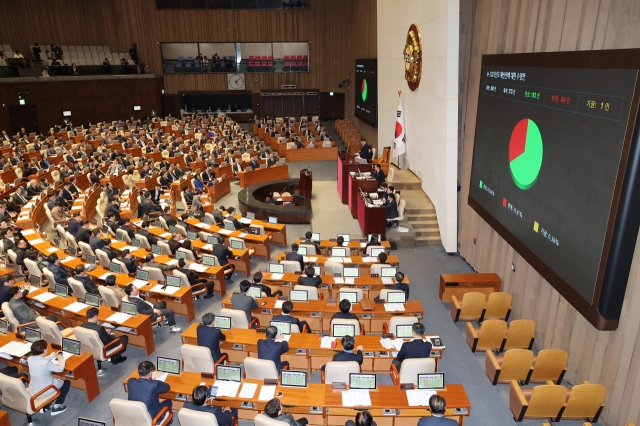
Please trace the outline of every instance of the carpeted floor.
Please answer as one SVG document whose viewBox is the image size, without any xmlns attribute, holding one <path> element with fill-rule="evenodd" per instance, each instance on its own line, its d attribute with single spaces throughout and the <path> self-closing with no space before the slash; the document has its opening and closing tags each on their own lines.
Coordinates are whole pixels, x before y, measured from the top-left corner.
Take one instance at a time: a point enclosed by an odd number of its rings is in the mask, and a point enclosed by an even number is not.
<svg viewBox="0 0 640 426">
<path fill-rule="evenodd" d="M 421 300 L 425 311 L 424 321 L 427 332 L 439 334 L 447 346 L 440 367 L 449 383 L 463 383 L 471 402 L 471 415 L 465 423 L 470 426 L 498 426 L 514 424 L 508 405 L 508 385 L 493 387 L 484 373 L 484 355 L 473 355 L 464 341 L 464 324 L 455 325 L 451 320 L 448 305 L 441 303 L 438 298 L 439 274 L 454 272 L 471 272 L 470 268 L 459 256 L 446 254 L 442 246 L 424 246 L 396 250 L 401 262 L 401 270 L 409 276 L 412 282 L 410 298 Z M 109 371 L 106 376 L 99 379 L 101 394 L 92 404 L 87 404 L 85 392 L 71 388 L 66 402 L 67 412 L 53 418 L 46 414 L 39 414 L 34 417 L 42 420 L 44 425 L 76 425 L 78 416 L 104 421 L 109 425 L 113 424 L 108 404 L 112 398 L 126 398 L 122 383 L 141 361 L 149 359 L 155 363 L 157 355 L 180 358 L 180 334 L 170 335 L 167 328 L 156 329 L 156 351 L 149 357 L 145 356 L 143 349 L 130 346 L 126 354 L 128 359 L 125 363 L 115 366 L 105 363 Z M 314 218 L 311 225 L 288 225 L 288 239 L 290 243 L 309 229 L 319 232 L 326 238 L 331 238 L 339 232 L 361 236 L 358 224 L 349 214 L 348 207 L 340 203 L 336 189 L 336 161 L 289 164 L 291 176 L 297 176 L 300 169 L 311 165 L 314 174 L 313 193 Z M 213 299 L 196 301 L 196 321 L 206 312 L 220 312 L 220 298 L 217 294 Z M 231 193 L 220 200 L 218 204 L 237 206 L 237 194 L 241 188 L 234 182 Z M 15 426 L 27 423 L 25 416 L 9 409 L 11 424 Z M 229 291 L 235 291 L 244 275 L 234 274 L 232 281 L 227 287 Z M 252 272 L 267 265 L 267 261 L 255 258 L 251 262 Z M 392 384 L 388 374 L 378 374 L 378 384 Z M 176 316 L 178 325 L 184 329 L 189 325 L 184 316 Z M 526 421 L 521 424 L 528 426 L 541 425 L 541 421 Z M 275 244 L 271 255 L 275 256 L 284 249 Z M 320 373 L 314 373 L 311 382 L 320 383 Z M 241 422 L 245 426 L 252 422 Z"/>
</svg>

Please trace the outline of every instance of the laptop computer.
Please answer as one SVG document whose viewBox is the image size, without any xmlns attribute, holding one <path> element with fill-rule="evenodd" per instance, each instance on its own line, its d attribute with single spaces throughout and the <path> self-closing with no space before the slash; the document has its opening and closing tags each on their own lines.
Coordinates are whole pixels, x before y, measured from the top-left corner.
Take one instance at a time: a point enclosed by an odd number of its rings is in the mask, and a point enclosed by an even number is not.
<svg viewBox="0 0 640 426">
<path fill-rule="evenodd" d="M 152 254 L 157 255 L 161 255 L 162 253 L 162 247 L 161 247 L 158 245 L 153 245 L 151 248 L 151 250 Z"/>
<path fill-rule="evenodd" d="M 376 374 L 349 373 L 349 383 L 350 389 L 360 389 L 375 390 L 377 386 L 376 385 Z"/>
<path fill-rule="evenodd" d="M 377 257 L 380 253 L 384 253 L 386 251 L 385 248 L 371 248 L 370 251 L 370 256 L 373 257 Z"/>
<path fill-rule="evenodd" d="M 56 284 L 55 287 L 55 295 L 57 296 L 64 297 L 64 298 L 68 297 L 68 287 L 64 286 L 65 285 Z"/>
<path fill-rule="evenodd" d="M 355 325 L 353 324 L 340 324 L 334 323 L 332 326 L 332 336 L 334 337 L 355 336 Z"/>
<path fill-rule="evenodd" d="M 380 275 L 383 279 L 384 278 L 390 277 L 391 278 L 395 277 L 397 271 L 397 267 L 382 267 L 380 270 Z"/>
<path fill-rule="evenodd" d="M 386 302 L 389 303 L 402 303 L 402 304 L 406 303 L 406 293 L 403 291 L 391 291 L 387 293 Z"/>
<path fill-rule="evenodd" d="M 343 277 L 348 278 L 358 278 L 359 276 L 360 269 L 357 267 L 344 267 L 343 270 Z"/>
<path fill-rule="evenodd" d="M 281 370 L 280 385 L 282 386 L 304 388 L 308 387 L 307 386 L 307 371 L 301 371 Z"/>
<path fill-rule="evenodd" d="M 62 338 L 62 351 L 71 355 L 75 355 L 79 356 L 81 353 L 81 342 L 77 340 L 66 338 Z M 65 356 L 65 359 L 69 358 Z"/>
<path fill-rule="evenodd" d="M 85 303 L 90 306 L 94 307 L 99 308 L 100 304 L 100 296 L 98 295 L 93 294 L 89 293 L 85 293 Z"/>
<path fill-rule="evenodd" d="M 347 257 L 346 248 L 342 247 L 333 247 L 331 250 L 331 257 Z"/>
<path fill-rule="evenodd" d="M 42 333 L 38 330 L 32 328 L 26 327 L 24 329 L 25 340 L 30 343 L 37 341 L 42 339 Z"/>
<path fill-rule="evenodd" d="M 343 237 L 345 243 L 349 243 L 350 241 L 350 234 L 339 234 L 336 236 L 341 237 Z"/>
<path fill-rule="evenodd" d="M 397 325 L 396 328 L 396 335 L 395 333 L 396 338 L 400 338 L 404 339 L 406 338 L 410 338 L 414 335 L 412 333 L 413 325 Z"/>
<path fill-rule="evenodd" d="M 445 389 L 445 384 L 444 373 L 431 373 L 427 374 L 418 374 L 418 389 L 422 389 L 441 390 Z"/>
<path fill-rule="evenodd" d="M 283 264 L 269 263 L 269 273 L 276 274 L 283 274 L 284 272 L 284 266 Z"/>
<path fill-rule="evenodd" d="M 281 321 L 270 321 L 270 326 L 275 326 L 278 330 L 278 332 L 284 335 L 290 335 L 291 333 L 291 322 Z"/>
<path fill-rule="evenodd" d="M 127 302 L 122 301 L 121 304 L 120 308 L 120 312 L 135 316 L 137 315 L 137 306 L 135 303 Z"/>
<path fill-rule="evenodd" d="M 99 421 L 91 419 L 79 417 L 78 420 L 78 426 L 106 426 L 106 422 Z"/>
<path fill-rule="evenodd" d="M 357 302 L 357 297 L 358 293 L 357 292 L 345 291 L 339 291 L 338 294 L 338 301 L 341 301 L 345 299 L 349 300 L 352 304 L 358 303 Z"/>
<path fill-rule="evenodd" d="M 289 295 L 289 299 L 290 301 L 294 301 L 307 302 L 308 300 L 308 291 L 306 290 L 291 290 Z"/>
<path fill-rule="evenodd" d="M 121 274 L 121 265 L 118 264 L 114 262 L 111 262 L 109 265 L 109 271 L 115 274 Z"/>
<path fill-rule="evenodd" d="M 307 247 L 305 247 L 299 246 L 297 252 L 298 254 L 303 256 L 307 256 Z"/>
<path fill-rule="evenodd" d="M 241 366 L 229 365 L 225 365 L 217 364 L 215 371 L 216 380 L 220 380 L 240 382 L 242 381 L 243 374 Z"/>
<path fill-rule="evenodd" d="M 207 255 L 202 255 L 201 261 L 203 266 L 215 266 L 216 262 L 216 260 L 215 256 Z"/>
<path fill-rule="evenodd" d="M 214 321 L 214 328 L 229 330 L 231 329 L 231 317 L 221 316 L 217 316 L 216 314 Z"/>
<path fill-rule="evenodd" d="M 177 359 L 167 358 L 158 356 L 157 359 L 157 363 L 156 365 L 157 371 L 174 375 L 180 375 L 181 360 Z"/>
</svg>

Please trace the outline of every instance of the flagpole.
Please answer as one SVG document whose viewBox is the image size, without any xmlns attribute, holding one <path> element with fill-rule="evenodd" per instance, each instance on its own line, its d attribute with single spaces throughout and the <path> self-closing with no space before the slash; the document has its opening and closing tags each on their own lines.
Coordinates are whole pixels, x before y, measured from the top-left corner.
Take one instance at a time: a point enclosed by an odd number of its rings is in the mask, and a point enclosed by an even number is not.
<svg viewBox="0 0 640 426">
<path fill-rule="evenodd" d="M 404 169 L 406 168 L 405 163 L 405 154 L 402 154 L 402 155 L 398 157 L 398 168 L 400 169 Z M 401 98 L 402 90 L 398 90 L 398 104 L 399 106 L 401 102 Z"/>
</svg>

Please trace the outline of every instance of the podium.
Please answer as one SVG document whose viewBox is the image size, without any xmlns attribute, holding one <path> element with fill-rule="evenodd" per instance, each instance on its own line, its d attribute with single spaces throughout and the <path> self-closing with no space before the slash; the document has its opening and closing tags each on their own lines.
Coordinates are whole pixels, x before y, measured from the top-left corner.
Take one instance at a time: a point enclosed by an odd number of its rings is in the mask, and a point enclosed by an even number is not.
<svg viewBox="0 0 640 426">
<path fill-rule="evenodd" d="M 365 202 L 362 196 L 358 193 L 357 200 L 357 211 L 358 221 L 362 231 L 363 235 L 374 234 L 380 234 L 383 241 L 386 236 L 386 207 L 368 207 Z"/>
<path fill-rule="evenodd" d="M 377 180 L 373 179 L 360 179 L 355 177 L 355 172 L 351 172 L 349 175 L 349 191 L 348 204 L 353 218 L 357 220 L 358 214 L 358 207 L 357 198 L 360 198 L 360 189 L 368 193 L 376 192 L 378 188 Z"/>
<path fill-rule="evenodd" d="M 348 152 L 342 152 L 338 155 L 337 166 L 338 167 L 337 174 L 338 172 L 337 179 L 338 179 L 337 186 L 338 192 L 342 202 L 342 204 L 348 204 L 349 196 L 349 176 L 350 172 L 360 171 L 364 173 L 372 171 L 372 165 L 365 163 L 358 163 Z"/>
<path fill-rule="evenodd" d="M 304 169 L 300 171 L 299 190 L 299 195 L 306 197 L 311 197 L 312 191 L 312 173 L 309 169 Z"/>
</svg>

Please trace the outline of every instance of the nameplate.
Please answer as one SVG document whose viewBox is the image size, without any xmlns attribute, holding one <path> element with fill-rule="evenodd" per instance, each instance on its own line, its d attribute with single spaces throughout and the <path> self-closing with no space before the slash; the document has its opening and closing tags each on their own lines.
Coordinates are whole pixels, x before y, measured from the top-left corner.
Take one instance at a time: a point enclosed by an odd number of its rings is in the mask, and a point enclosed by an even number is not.
<svg viewBox="0 0 640 426">
<path fill-rule="evenodd" d="M 335 273 L 334 272 L 333 277 L 342 277 L 342 274 L 340 273 Z"/>
<path fill-rule="evenodd" d="M 383 409 L 383 415 L 388 416 L 395 416 L 397 411 L 396 409 Z"/>
<path fill-rule="evenodd" d="M 378 299 L 374 299 L 375 303 L 379 304 L 383 304 L 386 303 L 385 299 L 384 299 L 376 298 Z"/>
<path fill-rule="evenodd" d="M 264 385 L 277 385 L 277 379 L 271 379 L 265 378 L 264 381 Z"/>
<path fill-rule="evenodd" d="M 375 353 L 370 351 L 365 351 L 363 354 L 364 357 L 374 357 L 375 355 Z"/>
<path fill-rule="evenodd" d="M 304 355 L 306 354 L 306 350 L 304 349 L 297 349 L 296 352 L 296 354 L 300 355 Z"/>
<path fill-rule="evenodd" d="M 205 372 L 201 373 L 201 378 L 206 379 L 213 379 L 214 375 L 211 373 L 203 373 Z"/>
<path fill-rule="evenodd" d="M 271 314 L 271 309 L 265 309 L 267 308 L 261 310 L 262 315 L 263 314 L 266 314 L 267 315 Z"/>
<path fill-rule="evenodd" d="M 292 285 L 292 283 L 290 282 L 285 282 L 281 284 L 282 286 L 287 287 L 291 287 Z"/>
<path fill-rule="evenodd" d="M 260 333 L 266 333 L 266 328 L 259 328 L 255 330 L 257 331 L 255 332 Z"/>
<path fill-rule="evenodd" d="M 387 334 L 382 334 L 382 338 L 391 338 L 389 339 L 393 338 L 393 334 L 391 333 L 385 333 Z"/>
<path fill-rule="evenodd" d="M 332 389 L 346 389 L 347 387 L 346 383 L 342 382 L 332 382 Z"/>
<path fill-rule="evenodd" d="M 241 344 L 234 344 L 233 347 L 234 350 L 243 350 L 244 348 L 245 347 Z"/>
<path fill-rule="evenodd" d="M 337 242 L 337 239 L 331 239 L 328 241 L 333 242 Z"/>
<path fill-rule="evenodd" d="M 372 319 L 373 317 L 373 315 L 371 314 L 363 314 L 362 317 L 364 319 Z"/>
<path fill-rule="evenodd" d="M 331 298 L 327 299 L 327 304 L 336 304 L 336 299 L 334 298 Z"/>
<path fill-rule="evenodd" d="M 285 301 L 289 299 L 285 296 L 280 296 L 279 295 L 278 300 L 283 300 Z"/>
<path fill-rule="evenodd" d="M 320 317 L 320 313 L 318 312 L 310 312 L 310 317 L 314 317 L 315 318 Z"/>
<path fill-rule="evenodd" d="M 445 283 L 445 286 L 459 286 L 459 283 L 457 282 L 449 282 Z"/>
<path fill-rule="evenodd" d="M 370 274 L 370 277 L 375 278 L 379 277 L 379 274 Z"/>
<path fill-rule="evenodd" d="M 302 271 L 295 271 L 295 275 L 302 275 Z"/>
<path fill-rule="evenodd" d="M 410 389 L 414 389 L 414 384 L 412 383 L 401 383 L 400 385 L 400 389 L 405 390 Z"/>
</svg>

